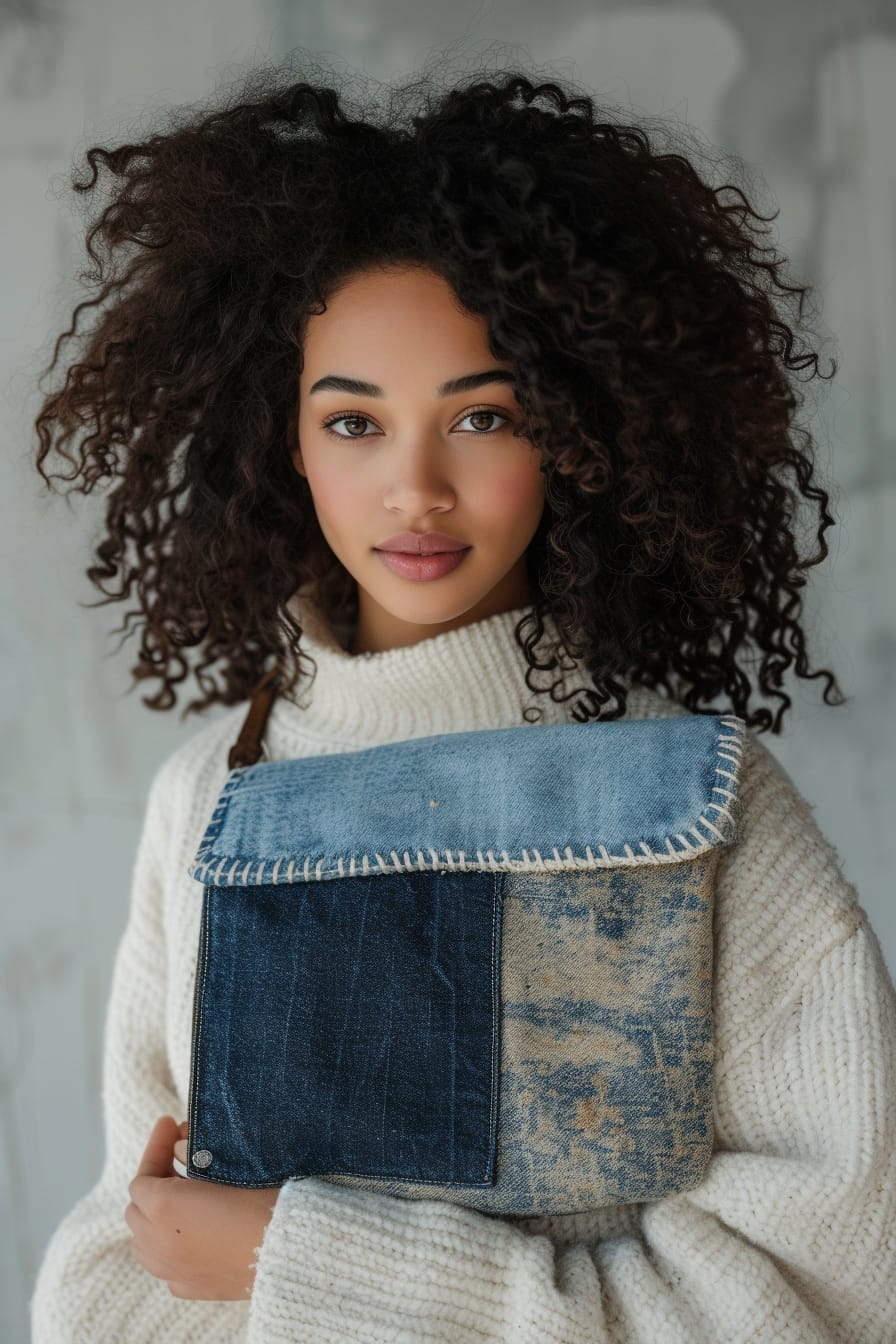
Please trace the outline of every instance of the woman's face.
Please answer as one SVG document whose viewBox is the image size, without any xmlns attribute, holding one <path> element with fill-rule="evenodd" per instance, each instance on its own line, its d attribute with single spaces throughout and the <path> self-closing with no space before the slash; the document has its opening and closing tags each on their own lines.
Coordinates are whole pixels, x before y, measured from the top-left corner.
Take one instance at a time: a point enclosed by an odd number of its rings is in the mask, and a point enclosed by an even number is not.
<svg viewBox="0 0 896 1344">
<path fill-rule="evenodd" d="M 394 268 L 358 273 L 329 300 L 326 313 L 310 317 L 304 344 L 294 465 L 307 479 L 320 528 L 333 552 L 358 583 L 359 612 L 352 652 L 376 651 L 411 643 L 531 601 L 524 554 L 542 515 L 545 490 L 539 455 L 529 440 L 513 434 L 521 419 L 509 364 L 496 361 L 488 347 L 486 319 L 464 312 L 447 282 L 426 268 Z M 424 563 L 384 560 L 382 549 L 397 533 L 415 533 L 417 546 L 432 532 L 443 533 L 466 548 L 455 566 L 447 570 L 445 555 Z M 475 377 L 476 385 L 452 390 L 450 383 Z"/>
</svg>

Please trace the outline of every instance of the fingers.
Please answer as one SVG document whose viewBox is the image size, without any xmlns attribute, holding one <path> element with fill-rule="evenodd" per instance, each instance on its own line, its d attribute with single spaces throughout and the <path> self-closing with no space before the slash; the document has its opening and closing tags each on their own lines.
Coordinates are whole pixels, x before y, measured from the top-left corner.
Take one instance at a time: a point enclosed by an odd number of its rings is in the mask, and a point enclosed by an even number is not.
<svg viewBox="0 0 896 1344">
<path fill-rule="evenodd" d="M 141 1159 L 136 1176 L 169 1176 L 171 1170 L 170 1166 L 173 1147 L 179 1133 L 179 1126 L 172 1116 L 166 1115 L 159 1118 L 154 1126 Z"/>
<path fill-rule="evenodd" d="M 132 1202 L 128 1204 L 125 1211 L 124 1220 L 132 1233 L 136 1235 L 138 1231 L 144 1227 L 149 1221 L 139 1208 Z"/>
</svg>

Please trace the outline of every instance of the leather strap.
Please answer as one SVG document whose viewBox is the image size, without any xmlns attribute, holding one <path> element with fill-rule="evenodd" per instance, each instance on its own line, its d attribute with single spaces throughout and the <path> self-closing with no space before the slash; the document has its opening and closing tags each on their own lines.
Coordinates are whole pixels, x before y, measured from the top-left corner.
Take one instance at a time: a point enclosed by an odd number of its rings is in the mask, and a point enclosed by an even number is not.
<svg viewBox="0 0 896 1344">
<path fill-rule="evenodd" d="M 253 765 L 260 759 L 263 751 L 262 738 L 269 714 L 281 680 L 281 668 L 276 664 L 258 682 L 251 695 L 250 705 L 236 742 L 231 748 L 228 757 L 228 768 Z"/>
</svg>

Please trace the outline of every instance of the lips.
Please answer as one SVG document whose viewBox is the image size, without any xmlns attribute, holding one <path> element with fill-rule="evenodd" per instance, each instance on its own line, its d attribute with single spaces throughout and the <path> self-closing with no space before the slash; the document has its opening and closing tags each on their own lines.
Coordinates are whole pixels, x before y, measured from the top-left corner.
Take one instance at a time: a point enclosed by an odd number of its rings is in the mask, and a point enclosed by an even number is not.
<svg viewBox="0 0 896 1344">
<path fill-rule="evenodd" d="M 425 581 L 437 579 L 448 574 L 461 565 L 472 548 L 463 547 L 452 552 L 433 552 L 429 554 L 420 554 L 374 548 L 384 565 L 394 573 L 406 579 Z"/>
<path fill-rule="evenodd" d="M 469 549 L 468 545 L 449 535 L 437 532 L 423 533 L 404 532 L 390 537 L 373 549 L 381 552 L 400 553 L 418 556 L 452 553 Z"/>
</svg>

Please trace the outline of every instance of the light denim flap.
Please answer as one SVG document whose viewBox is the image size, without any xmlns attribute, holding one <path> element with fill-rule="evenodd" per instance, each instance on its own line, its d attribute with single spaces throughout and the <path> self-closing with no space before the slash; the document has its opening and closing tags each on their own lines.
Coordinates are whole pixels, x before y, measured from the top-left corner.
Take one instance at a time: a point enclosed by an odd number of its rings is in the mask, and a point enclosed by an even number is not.
<svg viewBox="0 0 896 1344">
<path fill-rule="evenodd" d="M 448 733 L 397 741 L 359 750 L 263 762 L 231 769 L 188 872 L 207 886 L 246 886 L 413 870 L 558 870 L 683 861 L 736 838 L 737 826 L 731 807 L 737 797 L 745 723 L 735 715 L 697 714 L 654 719 L 519 726 Z"/>
</svg>

